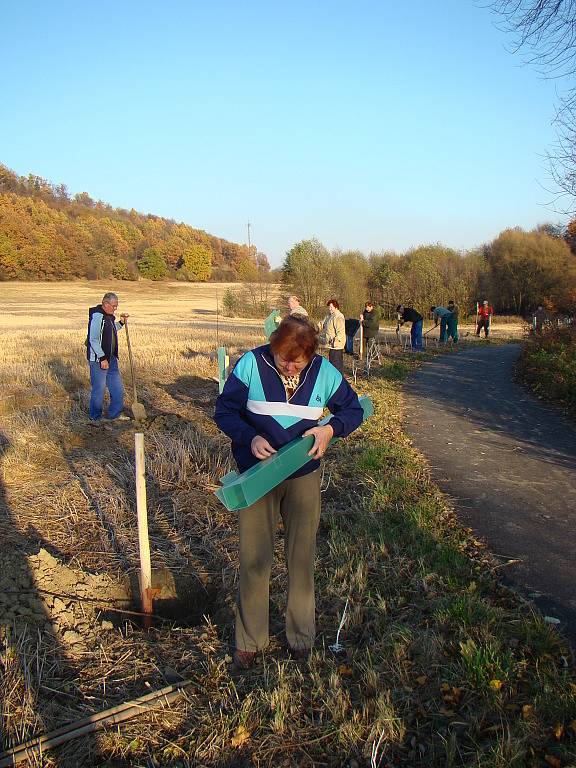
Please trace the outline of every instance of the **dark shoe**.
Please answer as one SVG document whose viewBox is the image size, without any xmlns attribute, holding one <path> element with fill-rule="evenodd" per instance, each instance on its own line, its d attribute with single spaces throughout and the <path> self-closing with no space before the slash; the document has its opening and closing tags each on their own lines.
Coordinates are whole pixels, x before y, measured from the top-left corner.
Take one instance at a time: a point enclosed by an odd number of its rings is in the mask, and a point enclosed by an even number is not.
<svg viewBox="0 0 576 768">
<path fill-rule="evenodd" d="M 248 651 L 236 650 L 233 655 L 233 662 L 236 668 L 241 669 L 249 669 L 254 663 L 257 653 L 257 652 Z"/>
<path fill-rule="evenodd" d="M 311 648 L 300 648 L 296 649 L 292 648 L 289 648 L 289 653 L 291 657 L 295 660 L 300 661 L 306 661 L 309 657 L 311 652 Z"/>
</svg>

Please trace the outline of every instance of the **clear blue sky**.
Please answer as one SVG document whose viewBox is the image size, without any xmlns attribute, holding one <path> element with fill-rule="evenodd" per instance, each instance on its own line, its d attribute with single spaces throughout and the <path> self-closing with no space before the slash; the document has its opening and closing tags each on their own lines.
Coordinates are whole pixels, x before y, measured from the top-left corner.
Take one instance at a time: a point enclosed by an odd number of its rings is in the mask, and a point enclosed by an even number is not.
<svg viewBox="0 0 576 768">
<path fill-rule="evenodd" d="M 34 173 L 117 206 L 173 218 L 236 242 L 246 242 L 246 221 L 252 223 L 252 240 L 277 266 L 294 242 L 315 236 L 328 247 L 402 250 L 421 243 L 440 242 L 463 250 L 490 240 L 508 226 L 530 227 L 561 218 L 550 211 L 544 155 L 555 139 L 551 125 L 558 83 L 545 81 L 504 48 L 511 41 L 494 26 L 494 16 L 470 0 L 416 0 L 399 3 L 382 0 L 202 0 L 101 0 L 95 4 L 74 0 L 2 0 L 0 7 L 0 161 L 19 174 Z"/>
</svg>

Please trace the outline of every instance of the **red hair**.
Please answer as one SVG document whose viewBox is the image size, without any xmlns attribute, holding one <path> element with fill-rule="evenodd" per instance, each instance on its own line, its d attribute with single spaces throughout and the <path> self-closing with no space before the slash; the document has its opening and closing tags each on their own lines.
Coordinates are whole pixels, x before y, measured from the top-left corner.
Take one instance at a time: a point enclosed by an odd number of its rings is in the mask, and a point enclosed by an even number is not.
<svg viewBox="0 0 576 768">
<path fill-rule="evenodd" d="M 318 334 L 314 327 L 306 320 L 291 316 L 286 316 L 270 337 L 270 347 L 273 354 L 277 354 L 287 361 L 293 361 L 303 356 L 310 361 L 318 346 Z"/>
<path fill-rule="evenodd" d="M 335 299 L 330 299 L 327 303 L 326 307 L 327 306 L 329 306 L 331 304 L 337 309 L 339 310 L 340 308 L 339 302 Z"/>
</svg>

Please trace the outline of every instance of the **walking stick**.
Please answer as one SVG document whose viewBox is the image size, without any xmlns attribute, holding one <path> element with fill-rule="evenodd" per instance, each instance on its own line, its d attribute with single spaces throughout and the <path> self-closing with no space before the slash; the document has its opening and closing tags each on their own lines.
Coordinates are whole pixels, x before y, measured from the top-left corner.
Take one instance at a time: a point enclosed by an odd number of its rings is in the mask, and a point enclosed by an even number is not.
<svg viewBox="0 0 576 768">
<path fill-rule="evenodd" d="M 146 421 L 147 418 L 145 408 L 143 404 L 138 402 L 132 352 L 128 327 L 128 321 L 126 318 L 125 323 L 126 336 L 128 348 L 133 388 L 133 398 L 132 411 L 135 421 Z"/>
</svg>

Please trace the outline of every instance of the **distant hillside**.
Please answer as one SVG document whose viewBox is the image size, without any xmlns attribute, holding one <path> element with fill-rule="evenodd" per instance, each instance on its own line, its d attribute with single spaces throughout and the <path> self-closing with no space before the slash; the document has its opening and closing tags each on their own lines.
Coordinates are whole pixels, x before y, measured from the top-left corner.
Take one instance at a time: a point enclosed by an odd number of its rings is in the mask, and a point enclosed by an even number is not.
<svg viewBox="0 0 576 768">
<path fill-rule="evenodd" d="M 132 280 L 142 277 L 153 279 L 209 280 L 233 281 L 247 278 L 257 272 L 269 272 L 268 260 L 253 247 L 233 243 L 182 223 L 152 215 L 115 208 L 101 201 L 94 201 L 85 191 L 71 198 L 65 184 L 55 185 L 38 176 L 21 177 L 0 163 L 0 280 L 40 280 L 103 279 L 111 277 Z"/>
</svg>

